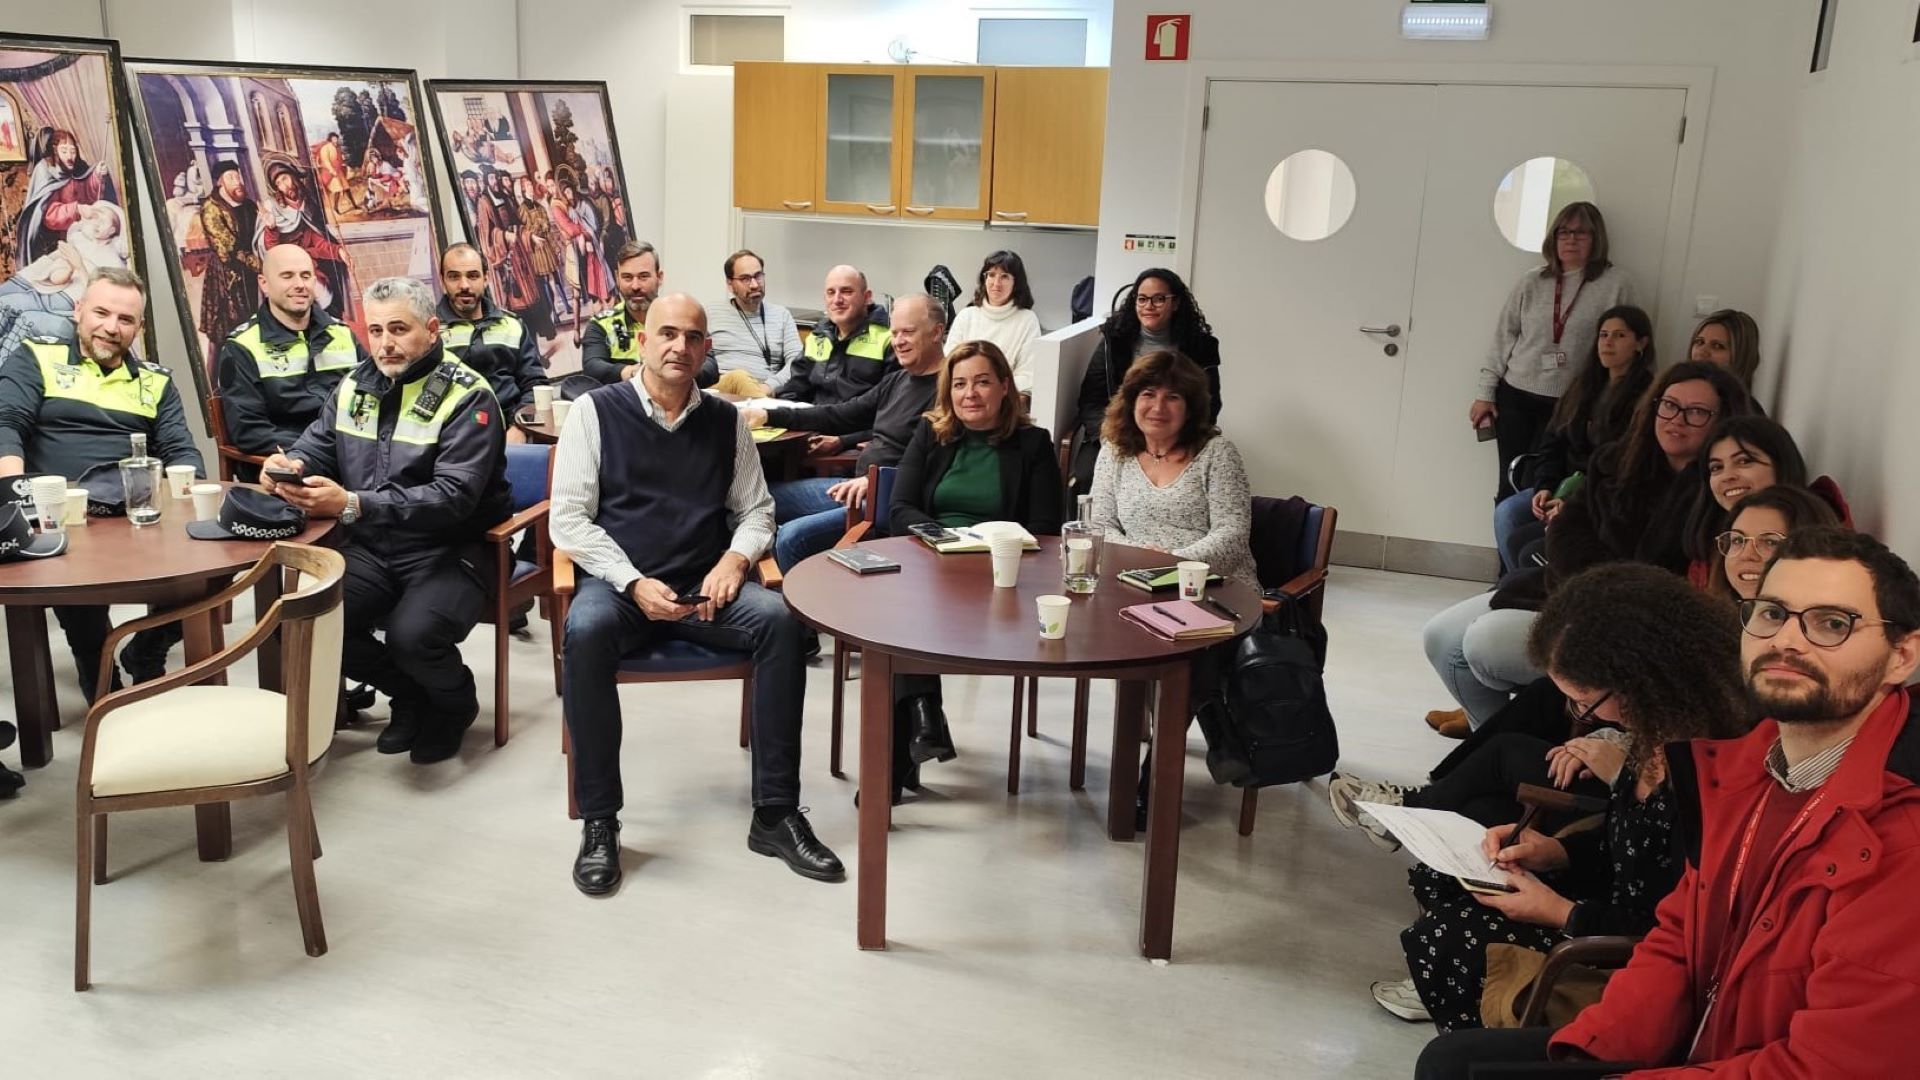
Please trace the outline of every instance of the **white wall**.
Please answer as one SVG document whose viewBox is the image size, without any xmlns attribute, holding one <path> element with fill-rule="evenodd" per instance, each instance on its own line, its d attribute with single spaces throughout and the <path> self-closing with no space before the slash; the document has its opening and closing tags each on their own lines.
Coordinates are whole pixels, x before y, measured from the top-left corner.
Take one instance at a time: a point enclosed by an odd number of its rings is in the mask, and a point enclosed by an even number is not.
<svg viewBox="0 0 1920 1080">
<path fill-rule="evenodd" d="M 1693 245 L 1683 281 L 1668 284 L 1673 303 L 1660 339 L 1664 349 L 1691 328 L 1680 326 L 1698 295 L 1715 295 L 1725 305 L 1757 308 L 1764 294 L 1766 268 L 1781 201 L 1782 149 L 1778 118 L 1791 107 L 1791 70 L 1810 50 L 1810 5 L 1778 0 L 1496 0 L 1494 37 L 1486 43 L 1409 42 L 1398 38 L 1397 4 L 1380 0 L 1222 0 L 1196 8 L 1190 37 L 1192 60 L 1263 62 L 1360 62 L 1390 74 L 1393 63 L 1553 63 L 1714 66 L 1714 106 L 1704 134 L 1707 147 L 1694 221 Z M 1109 116 L 1117 119 L 1106 145 L 1098 270 L 1101 295 L 1107 295 L 1142 269 L 1168 259 L 1122 251 L 1124 233 L 1180 235 L 1179 196 L 1185 165 L 1179 152 L 1187 135 L 1190 64 L 1144 61 L 1145 16 L 1167 6 L 1147 0 L 1116 0 Z"/>
<path fill-rule="evenodd" d="M 1773 118 L 1788 179 L 1762 321 L 1764 338 L 1787 359 L 1761 383 L 1773 413 L 1793 430 L 1812 468 L 1840 479 L 1860 526 L 1879 535 L 1909 560 L 1920 565 L 1920 458 L 1913 433 L 1920 418 L 1920 332 L 1912 316 L 1920 307 L 1920 277 L 1913 254 L 1920 249 L 1920 209 L 1913 197 L 1912 178 L 1920 173 L 1920 53 L 1912 43 L 1915 7 L 1906 0 L 1850 0 L 1838 10 L 1829 70 L 1814 76 L 1806 73 L 1810 45 L 1781 78 L 1793 97 Z M 1812 12 L 1798 18 L 1810 43 Z"/>
</svg>

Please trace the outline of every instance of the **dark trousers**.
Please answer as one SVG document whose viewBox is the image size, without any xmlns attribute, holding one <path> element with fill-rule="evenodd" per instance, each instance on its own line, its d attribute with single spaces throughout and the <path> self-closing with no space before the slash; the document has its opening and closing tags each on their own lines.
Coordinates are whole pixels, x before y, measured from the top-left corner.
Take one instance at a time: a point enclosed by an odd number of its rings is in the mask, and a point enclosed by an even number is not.
<svg viewBox="0 0 1920 1080">
<path fill-rule="evenodd" d="M 375 552 L 360 544 L 350 544 L 341 550 L 345 558 L 343 671 L 350 680 L 370 684 L 393 699 L 395 709 L 452 718 L 470 719 L 478 710 L 474 678 L 457 649 L 483 615 L 487 594 L 480 547 L 471 545 L 399 555 Z M 386 628 L 384 643 L 373 633 L 384 621 Z"/>
<path fill-rule="evenodd" d="M 1567 1062 L 1548 1062 L 1547 1048 L 1555 1029 L 1542 1027 L 1513 1029 L 1469 1029 L 1441 1035 L 1426 1045 L 1415 1066 L 1414 1080 L 1528 1080 L 1534 1078 L 1606 1077 L 1627 1071 L 1632 1067 L 1591 1061 Z"/>
<path fill-rule="evenodd" d="M 1498 489 L 1495 499 L 1496 503 L 1515 492 L 1509 481 L 1509 466 L 1516 457 L 1532 451 L 1545 431 L 1558 400 L 1517 389 L 1503 380 L 1497 386 L 1495 394 L 1496 417 L 1494 422 L 1498 455 Z"/>
<path fill-rule="evenodd" d="M 1514 795 L 1520 783 L 1552 787 L 1545 755 L 1555 744 L 1528 734 L 1506 733 L 1491 738 L 1447 772 L 1406 797 L 1406 806 L 1454 811 L 1489 827 L 1518 821 L 1522 810 Z M 1595 779 L 1577 780 L 1570 790 L 1576 794 L 1606 798 L 1608 787 Z M 1556 823 L 1542 821 L 1537 827 L 1549 832 Z"/>
<path fill-rule="evenodd" d="M 751 705 L 752 805 L 757 806 L 797 806 L 800 793 L 801 736 L 805 670 L 801 654 L 801 628 L 779 597 L 754 582 L 744 584 L 738 597 L 708 622 L 690 618 L 671 622 L 650 620 L 628 594 L 623 594 L 601 579 L 581 573 L 566 617 L 564 653 L 564 710 L 571 739 L 576 801 L 583 820 L 611 816 L 623 807 L 620 755 L 623 726 L 615 679 L 622 658 L 661 638 L 676 638 L 712 647 L 752 653 L 755 689 Z"/>
<path fill-rule="evenodd" d="M 63 606 L 52 609 L 63 630 L 74 656 L 79 681 L 84 697 L 90 702 L 94 699 L 100 673 L 103 646 L 111 628 L 108 606 Z M 145 675 L 164 667 L 167 654 L 183 638 L 183 628 L 179 621 L 159 627 L 134 633 L 123 648 L 122 657 L 131 673 Z"/>
</svg>

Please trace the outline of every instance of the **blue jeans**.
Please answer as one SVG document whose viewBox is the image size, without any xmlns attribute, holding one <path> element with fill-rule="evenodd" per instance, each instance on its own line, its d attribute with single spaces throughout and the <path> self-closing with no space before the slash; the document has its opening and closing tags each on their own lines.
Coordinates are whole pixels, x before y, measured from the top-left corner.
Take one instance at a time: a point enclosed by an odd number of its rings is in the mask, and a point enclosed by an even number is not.
<svg viewBox="0 0 1920 1080">
<path fill-rule="evenodd" d="M 822 477 L 780 482 L 771 485 L 778 527 L 774 547 L 775 562 L 783 573 L 810 556 L 829 549 L 844 535 L 847 525 L 847 509 L 826 494 L 833 485 L 845 482 L 845 478 Z"/>
<path fill-rule="evenodd" d="M 584 819 L 612 816 L 624 805 L 619 762 L 623 727 L 615 677 L 622 658 L 661 638 L 676 638 L 712 647 L 752 653 L 755 685 L 751 705 L 752 802 L 754 806 L 798 806 L 800 790 L 802 703 L 805 687 L 800 626 L 777 595 L 753 582 L 745 583 L 735 601 L 719 611 L 711 622 L 690 618 L 672 622 L 650 620 L 628 594 L 619 593 L 603 579 L 581 574 L 565 621 L 563 709 L 571 738 L 576 800 Z"/>
<path fill-rule="evenodd" d="M 1493 517 L 1493 530 L 1497 549 L 1500 555 L 1503 572 L 1514 569 L 1518 551 L 1509 543 L 1515 532 L 1534 519 L 1531 504 L 1534 493 L 1533 489 L 1526 489 L 1508 496 L 1497 504 Z"/>
<path fill-rule="evenodd" d="M 1490 606 L 1491 593 L 1483 593 L 1458 603 L 1430 619 L 1423 631 L 1425 655 L 1455 700 L 1467 711 L 1472 727 L 1478 728 L 1506 705 L 1515 690 L 1545 675 L 1533 666 L 1527 654 L 1527 637 L 1537 613 L 1521 610 L 1493 610 Z"/>
</svg>

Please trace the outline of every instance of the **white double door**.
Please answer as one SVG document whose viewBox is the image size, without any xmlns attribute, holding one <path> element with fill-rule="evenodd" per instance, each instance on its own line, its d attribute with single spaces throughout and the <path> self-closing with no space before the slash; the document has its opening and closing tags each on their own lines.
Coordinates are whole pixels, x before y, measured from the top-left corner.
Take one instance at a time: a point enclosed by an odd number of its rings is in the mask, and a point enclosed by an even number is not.
<svg viewBox="0 0 1920 1080">
<path fill-rule="evenodd" d="M 1584 168 L 1608 222 L 1614 261 L 1632 275 L 1641 304 L 1653 312 L 1673 196 L 1686 90 L 1653 88 L 1211 81 L 1193 253 L 1192 285 L 1223 347 L 1223 426 L 1241 450 L 1259 493 L 1302 495 L 1340 509 L 1342 530 L 1446 543 L 1488 546 L 1496 464 L 1493 444 L 1475 441 L 1465 418 L 1501 306 L 1520 275 L 1541 261 L 1508 242 L 1494 219 L 1494 194 L 1511 168 L 1531 159 L 1558 156 Z M 1267 215 L 1267 181 L 1278 163 L 1307 148 L 1331 152 L 1352 171 L 1351 219 L 1325 240 L 1303 241 L 1284 235 Z"/>
</svg>

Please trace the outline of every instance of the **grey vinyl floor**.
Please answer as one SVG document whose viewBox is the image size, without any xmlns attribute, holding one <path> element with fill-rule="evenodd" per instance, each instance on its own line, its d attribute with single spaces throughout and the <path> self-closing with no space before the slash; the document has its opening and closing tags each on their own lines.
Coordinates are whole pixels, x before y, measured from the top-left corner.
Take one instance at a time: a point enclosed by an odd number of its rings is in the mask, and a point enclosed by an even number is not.
<svg viewBox="0 0 1920 1080">
<path fill-rule="evenodd" d="M 1197 732 L 1190 744 L 1173 964 L 1150 965 L 1135 952 L 1143 848 L 1104 839 L 1110 688 L 1095 684 L 1086 792 L 1066 788 L 1070 683 L 1042 683 L 1041 740 L 1027 740 L 1022 794 L 1004 793 L 1010 679 L 949 678 L 948 705 L 962 757 L 926 770 L 927 793 L 898 811 L 890 849 L 890 952 L 855 949 L 853 885 L 812 883 L 745 849 L 747 759 L 735 744 L 737 683 L 626 688 L 624 888 L 603 901 L 580 897 L 568 877 L 579 829 L 565 817 L 559 702 L 553 697 L 544 623 L 528 639 L 513 642 L 514 739 L 498 751 L 476 726 L 458 760 L 425 769 L 372 751 L 379 724 L 341 733 L 314 790 L 325 854 L 317 869 L 330 953 L 304 956 L 289 883 L 283 809 L 276 797 L 235 805 L 235 855 L 218 865 L 196 861 L 190 811 L 148 811 L 113 818 L 110 883 L 94 890 L 93 992 L 71 992 L 74 773 L 80 738 L 74 723 L 56 735 L 55 758 L 0 815 L 0 1077 L 942 1077 L 1405 1077 L 1431 1030 L 1382 1013 L 1367 994 L 1371 979 L 1405 977 L 1396 935 L 1411 916 L 1402 855 L 1385 855 L 1331 819 L 1323 782 L 1266 791 L 1253 837 L 1235 834 L 1238 792 L 1208 782 Z M 1445 698 L 1418 650 L 1421 621 L 1481 585 L 1339 568 L 1329 584 L 1330 698 L 1341 729 L 1345 770 L 1411 782 L 1448 748 L 1418 717 Z M 827 771 L 829 666 L 810 670 L 804 786 L 816 831 L 851 864 L 856 853 L 852 785 Z M 477 671 L 490 670 L 492 627 L 480 627 L 465 648 Z M 55 667 L 67 717 L 81 713 L 69 662 Z"/>
</svg>

